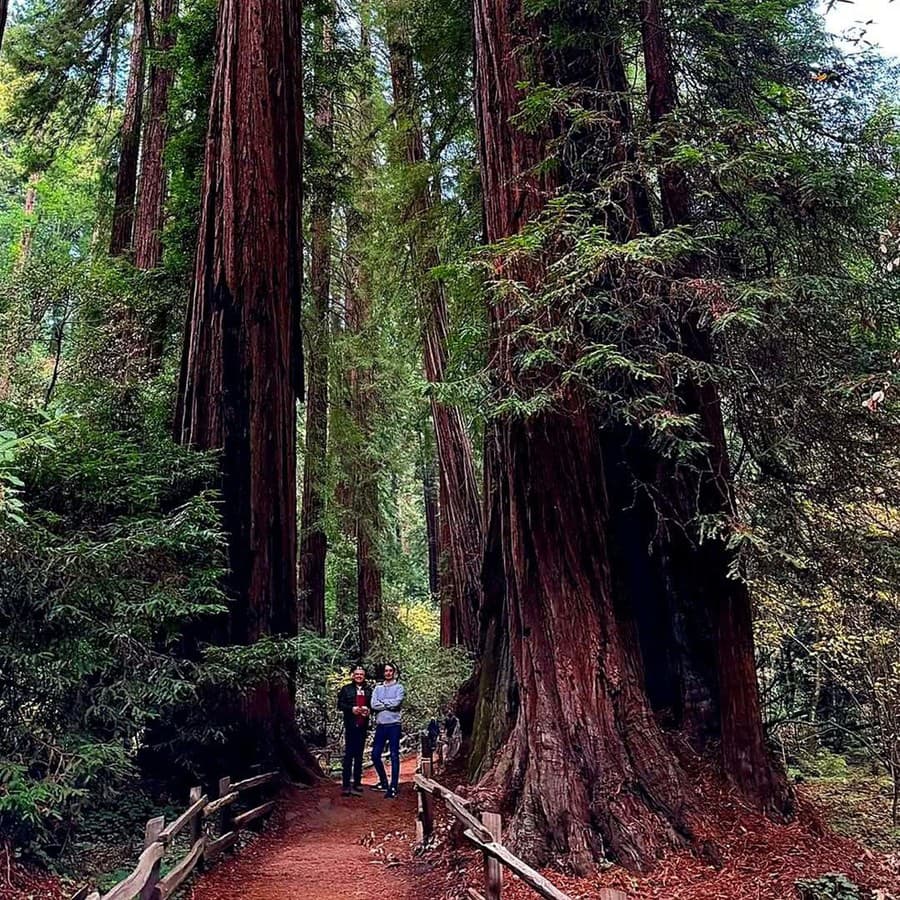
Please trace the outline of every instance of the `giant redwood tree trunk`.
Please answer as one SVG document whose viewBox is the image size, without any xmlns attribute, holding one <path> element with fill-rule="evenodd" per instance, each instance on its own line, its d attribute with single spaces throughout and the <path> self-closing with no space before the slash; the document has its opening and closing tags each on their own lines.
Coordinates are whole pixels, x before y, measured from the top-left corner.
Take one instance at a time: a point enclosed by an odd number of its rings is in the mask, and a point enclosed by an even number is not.
<svg viewBox="0 0 900 900">
<path fill-rule="evenodd" d="M 443 558 L 441 590 L 442 614 L 442 641 L 446 644 L 460 642 L 473 651 L 478 648 L 481 599 L 480 571 L 483 548 L 481 515 L 472 445 L 461 411 L 440 399 L 436 390 L 431 393 L 431 409 L 436 441 L 439 473 L 440 545 Z M 397 15 L 389 26 L 390 64 L 397 123 L 402 133 L 405 162 L 412 174 L 413 193 L 408 211 L 411 220 L 410 243 L 418 286 L 420 316 L 422 323 L 424 372 L 429 383 L 438 386 L 444 381 L 447 366 L 449 325 L 447 304 L 442 284 L 429 273 L 440 264 L 433 227 L 432 196 L 424 169 L 427 164 L 414 88 L 413 54 L 401 19 Z"/>
<path fill-rule="evenodd" d="M 144 89 L 144 65 L 145 31 L 144 14 L 145 0 L 135 0 L 130 66 L 119 140 L 119 153 L 110 247 L 110 255 L 119 257 L 131 247 L 134 224 L 134 212 L 140 144 Z"/>
<path fill-rule="evenodd" d="M 144 130 L 141 172 L 134 230 L 135 265 L 142 270 L 154 269 L 160 264 L 162 256 L 162 239 L 167 181 L 167 173 L 164 156 L 168 137 L 168 119 L 169 95 L 175 73 L 167 59 L 156 57 L 151 64 L 149 79 L 149 108 Z M 174 35 L 171 27 L 173 18 L 177 10 L 177 0 L 156 0 L 152 30 L 155 40 L 154 52 L 163 53 L 170 51 L 174 45 Z"/>
<path fill-rule="evenodd" d="M 502 415 L 495 420 L 488 552 L 502 573 L 496 580 L 485 557 L 485 585 L 494 579 L 503 592 L 488 603 L 493 611 L 503 607 L 518 704 L 515 722 L 482 781 L 503 791 L 514 811 L 508 825 L 512 842 L 538 861 L 565 860 L 575 871 L 588 871 L 600 857 L 607 855 L 639 869 L 667 848 L 692 841 L 701 802 L 653 709 L 647 689 L 640 637 L 640 613 L 631 590 L 642 555 L 649 568 L 645 523 L 623 521 L 615 464 L 622 459 L 630 464 L 629 434 L 605 426 L 588 399 L 572 384 L 558 388 L 554 409 L 521 417 Z M 475 0 L 476 89 L 487 240 L 493 243 L 520 232 L 569 181 L 578 188 L 590 187 L 592 176 L 611 185 L 609 206 L 598 214 L 613 240 L 625 240 L 653 227 L 645 188 L 636 176 L 627 139 L 631 119 L 619 88 L 625 74 L 610 8 L 598 3 L 586 16 L 551 23 L 557 37 L 567 28 L 583 37 L 577 41 L 550 40 L 550 23 L 526 13 L 520 0 Z M 568 123 L 554 116 L 544 126 L 521 131 L 514 124 L 523 96 L 518 85 L 532 81 L 586 89 L 598 102 L 597 132 L 576 137 L 575 150 L 587 151 L 574 167 L 569 158 L 547 165 Z M 732 727 L 751 743 L 760 733 L 752 645 L 740 639 L 714 660 L 723 708 L 708 703 L 703 712 L 721 732 L 721 720 L 732 714 L 741 720 Z M 491 356 L 495 391 L 503 399 L 534 388 L 516 363 L 529 347 L 526 326 L 555 324 L 526 322 L 510 292 L 496 292 L 491 308 Z M 722 589 L 727 581 L 726 558 L 704 554 L 688 543 L 679 546 L 681 571 L 709 565 L 704 584 Z M 732 592 L 719 594 L 718 637 L 749 631 L 749 610 Z M 499 275 L 536 288 L 541 284 L 548 259 L 498 257 Z M 770 790 L 762 805 L 778 806 L 774 779 L 763 774 L 756 779 Z M 742 764 L 725 756 L 726 773 L 745 783 L 730 767 Z M 479 745 L 478 723 L 489 719 L 481 705 L 473 744 Z M 765 756 L 758 765 L 772 773 Z"/>
<path fill-rule="evenodd" d="M 318 78 L 320 93 L 314 120 L 316 136 L 325 164 L 319 167 L 321 174 L 312 184 L 310 277 L 312 308 L 305 330 L 307 345 L 307 405 L 300 543 L 299 604 L 301 625 L 324 636 L 326 630 L 325 605 L 327 541 L 324 518 L 327 481 L 328 389 L 332 231 L 332 218 L 334 199 L 334 175 L 329 164 L 334 142 L 334 90 L 327 82 L 331 76 L 328 58 L 333 51 L 334 35 L 333 7 L 322 18 L 321 64 Z"/>
<path fill-rule="evenodd" d="M 195 280 L 188 316 L 177 429 L 181 441 L 198 449 L 221 451 L 223 517 L 228 541 L 230 607 L 227 639 L 234 644 L 251 645 L 270 636 L 289 638 L 297 635 L 296 403 L 302 389 L 302 356 L 299 323 L 302 269 L 301 224 L 302 92 L 300 58 L 300 0 L 221 0 L 215 69 L 207 142 Z M 274 671 L 245 696 L 232 699 L 228 712 L 233 756 L 273 756 L 295 776 L 311 778 L 318 769 L 300 741 L 295 726 L 292 677 Z"/>
</svg>

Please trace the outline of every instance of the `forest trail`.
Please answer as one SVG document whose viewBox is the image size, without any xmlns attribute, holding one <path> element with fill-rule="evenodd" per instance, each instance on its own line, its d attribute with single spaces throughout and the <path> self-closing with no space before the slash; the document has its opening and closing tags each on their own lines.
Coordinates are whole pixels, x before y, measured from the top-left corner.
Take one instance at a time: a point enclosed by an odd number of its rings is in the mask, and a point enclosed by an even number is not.
<svg viewBox="0 0 900 900">
<path fill-rule="evenodd" d="M 402 761 L 400 794 L 396 800 L 386 800 L 381 793 L 368 789 L 377 780 L 371 769 L 364 779 L 366 790 L 362 797 L 342 798 L 339 783 L 329 780 L 311 789 L 291 788 L 285 797 L 279 825 L 198 880 L 190 896 L 192 900 L 230 900 L 238 895 L 244 900 L 375 900 L 381 898 L 412 900 L 425 896 L 434 888 L 402 861 L 415 832 L 416 800 L 412 784 L 416 761 L 412 758 Z M 384 845 L 384 854 L 370 852 L 372 845 Z"/>
</svg>

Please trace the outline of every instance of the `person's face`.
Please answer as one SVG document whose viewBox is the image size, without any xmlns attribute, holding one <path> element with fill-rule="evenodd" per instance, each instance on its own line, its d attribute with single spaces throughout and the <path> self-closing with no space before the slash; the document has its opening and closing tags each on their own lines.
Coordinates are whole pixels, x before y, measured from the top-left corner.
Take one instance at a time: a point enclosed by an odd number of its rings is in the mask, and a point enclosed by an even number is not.
<svg viewBox="0 0 900 900">
<path fill-rule="evenodd" d="M 393 667 L 389 665 L 386 665 L 384 671 L 384 677 L 385 681 L 392 681 L 395 675 Z"/>
<path fill-rule="evenodd" d="M 352 675 L 352 679 L 355 684 L 360 685 L 365 681 L 365 672 L 362 668 L 358 668 L 353 671 Z"/>
</svg>

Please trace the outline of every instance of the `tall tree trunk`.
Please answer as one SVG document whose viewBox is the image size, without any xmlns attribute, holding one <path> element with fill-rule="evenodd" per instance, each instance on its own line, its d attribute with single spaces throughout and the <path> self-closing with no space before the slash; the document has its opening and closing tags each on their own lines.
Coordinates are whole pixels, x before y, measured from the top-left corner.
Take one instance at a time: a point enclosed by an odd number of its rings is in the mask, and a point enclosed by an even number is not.
<svg viewBox="0 0 900 900">
<path fill-rule="evenodd" d="M 744 582 L 727 576 L 733 561 L 723 540 L 702 540 L 697 527 L 690 532 L 675 528 L 670 538 L 670 555 L 677 563 L 671 567 L 681 621 L 688 623 L 699 640 L 688 641 L 679 654 L 687 673 L 709 672 L 712 658 L 715 671 L 707 689 L 719 691 L 713 703 L 718 713 L 715 734 L 721 744 L 725 772 L 759 807 L 772 811 L 783 805 L 785 788 L 773 770 L 765 744 L 756 673 L 750 597 Z M 691 223 L 690 187 L 683 169 L 669 159 L 674 143 L 671 120 L 678 106 L 675 71 L 663 0 L 642 0 L 639 7 L 650 120 L 661 136 L 656 146 L 662 157 L 658 179 L 665 227 L 688 227 Z M 735 517 L 731 469 L 719 396 L 713 381 L 686 380 L 680 391 L 685 410 L 698 417 L 708 450 L 705 467 L 682 468 L 660 478 L 661 490 L 681 490 L 671 503 L 683 519 L 699 516 Z M 713 360 L 712 338 L 697 313 L 692 311 L 682 318 L 676 347 L 706 365 Z M 684 266 L 685 276 L 702 273 L 702 259 L 687 259 Z M 684 702 L 690 718 L 690 685 Z M 692 503 L 697 509 L 692 517 L 690 511 Z"/>
<path fill-rule="evenodd" d="M 141 270 L 155 269 L 162 260 L 162 239 L 167 183 L 167 171 L 165 165 L 165 152 L 168 136 L 169 93 L 174 79 L 174 71 L 167 59 L 155 56 L 151 63 L 149 81 L 149 109 L 144 130 L 142 164 L 134 230 L 135 264 Z M 174 47 L 174 34 L 172 30 L 172 20 L 177 10 L 177 0 L 155 0 L 153 32 L 155 38 L 154 53 L 165 54 Z"/>
<path fill-rule="evenodd" d="M 350 414 L 359 445 L 356 450 L 352 466 L 352 506 L 357 555 L 357 594 L 360 656 L 365 658 L 379 635 L 383 608 L 382 585 L 382 570 L 379 552 L 379 539 L 383 526 L 380 506 L 379 487 L 380 467 L 373 449 L 373 416 L 376 403 L 374 371 L 370 362 L 355 362 L 349 374 Z M 361 335 L 370 324 L 371 316 L 370 290 L 359 245 L 364 233 L 364 217 L 358 210 L 352 209 L 347 212 L 347 264 L 346 291 L 347 329 L 352 334 Z"/>
<path fill-rule="evenodd" d="M 332 234 L 332 220 L 334 197 L 334 176 L 330 160 L 334 143 L 334 89 L 326 83 L 331 77 L 329 61 L 334 45 L 334 11 L 333 6 L 322 18 L 321 62 L 318 79 L 320 94 L 314 120 L 316 136 L 326 163 L 312 185 L 311 218 L 311 261 L 310 274 L 312 313 L 306 326 L 307 394 L 306 429 L 300 543 L 299 597 L 301 625 L 322 635 L 326 633 L 325 602 L 327 539 L 324 520 L 327 473 L 328 387 Z"/>
<path fill-rule="evenodd" d="M 429 593 L 434 597 L 439 596 L 440 584 L 440 554 L 439 531 L 438 482 L 435 461 L 430 455 L 423 462 L 422 472 L 423 498 L 425 516 L 428 559 Z"/>
<path fill-rule="evenodd" d="M 461 642 L 473 652 L 478 649 L 481 600 L 480 570 L 483 550 L 483 538 L 477 482 L 471 441 L 459 408 L 442 401 L 434 389 L 431 394 L 431 409 L 437 446 L 440 493 L 441 552 L 446 555 L 442 583 L 442 607 L 446 621 L 442 634 L 447 641 Z M 402 19 L 396 13 L 389 27 L 390 64 L 398 127 L 402 130 L 405 161 L 411 172 L 415 186 L 408 214 L 413 224 L 409 237 L 416 277 L 424 348 L 423 355 L 425 375 L 431 385 L 441 385 L 444 381 L 447 367 L 449 322 L 447 305 L 442 283 L 430 274 L 440 263 L 434 231 L 434 215 L 432 195 L 424 169 L 427 164 L 414 86 L 413 54 Z"/>
<path fill-rule="evenodd" d="M 145 0 L 135 0 L 130 66 L 119 143 L 119 154 L 110 246 L 110 256 L 120 256 L 131 247 L 134 227 L 134 213 L 143 107 L 145 31 L 144 14 Z"/>
<path fill-rule="evenodd" d="M 493 553 L 502 556 L 502 597 L 519 701 L 515 723 L 484 781 L 505 791 L 515 810 L 509 825 L 511 841 L 540 862 L 565 859 L 575 871 L 586 872 L 605 854 L 637 869 L 649 865 L 663 849 L 695 840 L 694 824 L 700 822 L 700 799 L 653 712 L 647 689 L 639 637 L 639 611 L 628 588 L 646 551 L 645 533 L 624 529 L 614 461 L 629 456 L 628 433 L 604 427 L 587 397 L 571 384 L 560 389 L 554 409 L 523 418 L 504 415 L 496 418 L 496 479 L 489 511 L 496 521 Z M 519 0 L 475 0 L 476 90 L 487 241 L 493 243 L 521 232 L 558 190 L 612 183 L 611 202 L 599 214 L 612 240 L 624 240 L 653 229 L 646 189 L 635 173 L 623 64 L 610 5 L 593 7 L 590 15 L 554 22 L 526 13 Z M 555 114 L 546 126 L 519 132 L 514 124 L 523 96 L 518 85 L 537 82 L 591 89 L 584 95 L 598 104 L 597 130 L 575 136 L 582 159 L 548 164 L 557 140 L 567 132 L 567 122 Z M 498 292 L 491 307 L 492 372 L 499 397 L 513 396 L 535 385 L 524 381 L 517 360 L 529 347 L 522 314 L 508 293 Z M 723 716 L 737 715 L 746 734 L 759 729 L 758 713 L 747 698 L 756 691 L 753 658 L 741 642 L 717 660 Z M 500 258 L 501 276 L 538 288 L 550 259 Z M 706 585 L 727 583 L 727 559 L 703 555 L 688 543 L 678 564 L 684 572 L 710 564 Z M 728 596 L 718 617 L 721 634 L 743 632 L 745 610 Z M 581 42 L 552 42 L 550 30 L 569 29 L 590 37 Z M 720 727 L 717 708 L 703 710 Z M 766 805 L 777 805 L 773 790 Z"/>
<path fill-rule="evenodd" d="M 221 0 L 215 69 L 208 131 L 195 281 L 189 309 L 177 433 L 182 442 L 201 450 L 221 450 L 223 515 L 228 541 L 229 641 L 248 646 L 270 636 L 288 638 L 297 635 L 296 403 L 303 387 L 299 309 L 302 273 L 301 219 L 302 85 L 300 62 L 301 8 L 299 0 Z M 293 676 L 272 672 L 246 697 L 232 699 L 228 709 L 234 754 L 275 757 L 290 773 L 309 780 L 318 770 L 295 730 Z"/>
<path fill-rule="evenodd" d="M 348 374 L 350 416 L 357 443 L 352 466 L 352 509 L 357 555 L 357 603 L 360 655 L 364 657 L 369 653 L 380 633 L 383 610 L 382 571 L 379 548 L 383 526 L 379 490 L 381 467 L 374 448 L 374 415 L 377 405 L 374 364 L 369 360 L 355 360 Z M 360 10 L 360 58 L 363 68 L 358 101 L 358 115 L 355 123 L 360 157 L 354 160 L 358 179 L 357 187 L 358 195 L 346 211 L 345 297 L 347 333 L 362 336 L 371 326 L 372 308 L 371 284 L 364 255 L 363 245 L 371 200 L 368 195 L 370 173 L 374 164 L 370 133 L 372 128 L 375 61 L 372 55 L 370 28 L 371 10 L 364 2 Z M 357 337 L 357 345 L 364 343 Z"/>
</svg>

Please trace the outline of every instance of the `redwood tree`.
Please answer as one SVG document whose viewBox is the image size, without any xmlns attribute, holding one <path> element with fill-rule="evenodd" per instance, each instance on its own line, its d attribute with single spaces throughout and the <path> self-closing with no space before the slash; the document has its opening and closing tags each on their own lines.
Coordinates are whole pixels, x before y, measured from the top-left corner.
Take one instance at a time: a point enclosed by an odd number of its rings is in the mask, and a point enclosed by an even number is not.
<svg viewBox="0 0 900 900">
<path fill-rule="evenodd" d="M 478 647 L 481 600 L 480 570 L 483 545 L 480 504 L 471 442 L 460 408 L 441 400 L 437 389 L 431 390 L 431 410 L 437 448 L 439 481 L 439 543 L 442 559 L 441 591 L 442 615 L 441 639 L 445 646 L 461 642 L 474 651 Z M 422 332 L 424 372 L 429 383 L 437 388 L 444 382 L 447 367 L 449 319 L 443 284 L 430 274 L 440 263 L 434 230 L 433 194 L 427 172 L 427 161 L 416 99 L 413 53 L 400 11 L 396 11 L 389 25 L 388 36 L 391 74 L 397 123 L 401 133 L 404 161 L 409 170 L 413 187 L 407 215 L 411 223 L 409 242 L 414 265 Z"/>
<path fill-rule="evenodd" d="M 147 270 L 155 268 L 160 264 L 162 256 L 162 233 L 167 183 L 167 174 L 164 158 L 168 135 L 169 94 L 174 78 L 174 71 L 164 55 L 174 47 L 174 33 L 172 29 L 172 20 L 177 10 L 177 0 L 155 0 L 152 28 L 154 57 L 149 71 L 149 107 L 144 132 L 140 182 L 134 228 L 135 265 L 140 269 Z"/>
<path fill-rule="evenodd" d="M 534 349 L 537 330 L 561 328 L 568 311 L 550 303 L 535 321 L 510 282 L 538 294 L 561 247 L 550 240 L 540 253 L 497 253 L 498 288 L 491 303 L 491 368 L 496 394 L 509 404 L 553 384 L 552 405 L 542 404 L 537 412 L 496 416 L 487 459 L 486 636 L 485 654 L 497 660 L 507 640 L 515 679 L 514 689 L 500 691 L 486 682 L 476 724 L 476 744 L 512 695 L 514 720 L 495 755 L 483 781 L 503 791 L 515 811 L 509 825 L 511 840 L 536 860 L 565 859 L 574 870 L 587 871 L 602 856 L 611 855 L 626 865 L 642 868 L 668 847 L 694 842 L 701 807 L 695 786 L 656 714 L 648 676 L 657 664 L 646 635 L 655 627 L 673 636 L 664 645 L 686 673 L 700 673 L 699 691 L 687 678 L 675 730 L 691 719 L 701 720 L 706 736 L 723 739 L 723 769 L 760 807 L 779 812 L 785 809 L 784 787 L 763 751 L 747 593 L 729 585 L 729 557 L 722 544 L 664 538 L 649 557 L 655 533 L 647 508 L 631 509 L 628 488 L 642 476 L 666 499 L 685 530 L 710 509 L 689 492 L 698 482 L 673 465 L 634 425 L 618 425 L 603 415 L 582 381 L 555 377 L 551 367 L 522 366 Z M 611 3 L 601 2 L 561 16 L 527 12 L 520 0 L 475 0 L 476 92 L 487 239 L 492 244 L 515 236 L 539 220 L 550 198 L 567 191 L 592 190 L 607 197 L 592 212 L 595 224 L 615 243 L 655 230 L 648 194 L 636 167 L 625 69 Z M 730 483 L 717 399 L 711 386 L 701 396 L 684 396 L 684 408 L 696 411 L 710 449 L 700 465 L 702 485 L 717 485 L 720 512 Z M 593 113 L 573 129 L 560 105 L 527 108 L 526 84 L 549 85 Z M 600 305 L 607 273 L 591 287 L 607 320 L 616 313 Z M 592 316 L 576 323 L 583 333 L 602 328 Z M 663 575 L 676 574 L 673 587 Z"/>
<path fill-rule="evenodd" d="M 195 281 L 189 308 L 176 428 L 180 440 L 199 449 L 221 452 L 223 516 L 228 539 L 230 611 L 226 638 L 233 644 L 252 645 L 268 637 L 290 638 L 297 634 L 296 402 L 303 388 L 299 317 L 302 269 L 301 222 L 302 115 L 299 0 L 224 0 L 220 5 L 215 69 L 206 152 Z M 292 774 L 309 778 L 317 768 L 296 735 L 292 678 L 273 672 L 228 708 L 237 753 L 275 756 Z"/>
<path fill-rule="evenodd" d="M 374 416 L 377 398 L 374 365 L 370 360 L 356 361 L 348 374 L 349 408 L 356 446 L 351 466 L 351 493 L 352 517 L 357 559 L 357 602 L 360 656 L 368 654 L 378 636 L 383 609 L 382 568 L 379 552 L 379 538 L 383 528 L 379 492 L 380 467 L 373 448 Z M 352 208 L 347 211 L 346 289 L 346 326 L 349 333 L 362 338 L 371 324 L 371 290 L 362 256 L 361 242 L 364 234 L 364 214 Z"/>
<path fill-rule="evenodd" d="M 334 90 L 331 84 L 330 58 L 334 45 L 334 6 L 321 17 L 321 50 L 316 81 L 319 92 L 314 120 L 316 147 L 322 158 L 315 175 L 311 180 L 311 246 L 310 279 L 312 310 L 306 326 L 307 402 L 300 545 L 299 602 L 301 625 L 324 635 L 326 630 L 325 607 L 327 540 L 324 517 L 327 482 L 328 390 L 332 232 L 335 175 L 331 164 L 334 145 Z"/>
<path fill-rule="evenodd" d="M 131 245 L 133 236 L 135 195 L 136 191 L 144 94 L 145 0 L 135 0 L 130 65 L 122 122 L 119 138 L 119 153 L 110 247 L 110 255 L 117 256 L 123 254 Z"/>
</svg>

